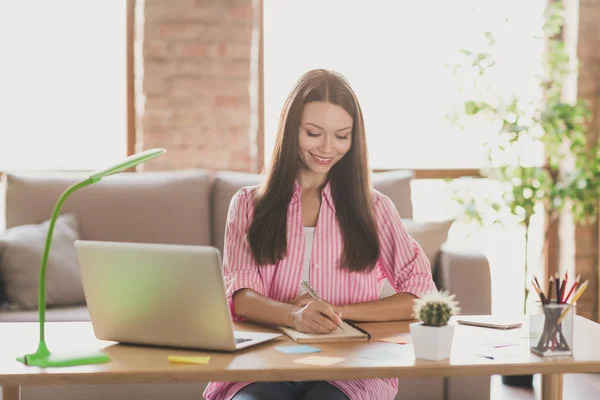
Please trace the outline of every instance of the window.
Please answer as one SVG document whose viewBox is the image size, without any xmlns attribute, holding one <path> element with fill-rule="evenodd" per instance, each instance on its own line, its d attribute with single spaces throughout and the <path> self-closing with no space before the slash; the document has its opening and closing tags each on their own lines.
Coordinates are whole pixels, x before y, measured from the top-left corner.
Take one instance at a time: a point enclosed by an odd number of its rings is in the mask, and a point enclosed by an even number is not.
<svg viewBox="0 0 600 400">
<path fill-rule="evenodd" d="M 477 121 L 466 126 L 464 132 L 450 124 L 446 117 L 473 93 L 473 88 L 461 93 L 456 87 L 469 88 L 471 75 L 454 75 L 451 66 L 460 63 L 461 48 L 482 52 L 487 41 L 484 33 L 490 31 L 498 40 L 491 53 L 497 62 L 495 74 L 489 76 L 490 93 L 504 97 L 514 93 L 526 102 L 535 102 L 541 94 L 536 76 L 542 72 L 543 42 L 535 38 L 541 36 L 546 0 L 521 0 L 496 1 L 464 0 L 456 2 L 305 0 L 264 0 L 265 165 L 269 164 L 280 112 L 286 97 L 297 79 L 308 70 L 316 68 L 336 69 L 348 78 L 360 101 L 365 120 L 371 167 L 375 169 L 439 169 L 480 168 L 486 164 L 483 143 L 498 131 L 489 121 Z M 456 221 L 449 234 L 449 243 L 481 250 L 491 263 L 493 313 L 521 313 L 523 298 L 524 232 L 518 224 L 508 221 L 504 227 L 497 225 L 481 228 Z M 415 220 L 440 220 L 456 216 L 457 209 L 451 200 L 452 185 L 441 180 L 414 180 L 412 187 Z M 540 265 L 537 249 L 541 250 L 543 219 L 538 216 L 532 223 L 530 269 L 536 272 Z M 544 156 L 538 147 L 532 146 L 524 149 L 524 162 L 540 165 Z M 491 182 L 481 179 L 472 181 L 473 189 L 485 192 L 494 189 Z"/>
<path fill-rule="evenodd" d="M 451 247 L 474 249 L 481 251 L 487 258 L 490 264 L 492 299 L 492 313 L 497 314 L 518 314 L 523 308 L 524 263 L 525 251 L 524 229 L 510 216 L 503 219 L 504 225 L 487 224 L 482 227 L 474 223 L 467 223 L 459 218 L 453 224 L 449 232 L 448 243 Z M 411 185 L 414 219 L 422 221 L 443 220 L 456 216 L 459 212 L 457 204 L 451 198 L 455 190 L 466 184 L 470 185 L 469 190 L 492 195 L 498 191 L 498 185 L 486 179 L 474 179 L 467 182 L 427 179 L 425 180 L 414 180 Z M 532 220 L 530 230 L 529 255 L 529 273 L 541 277 L 541 272 L 544 220 L 542 215 L 536 214 Z M 529 306 L 533 303 L 536 296 L 530 295 L 528 299 Z"/>
<path fill-rule="evenodd" d="M 539 95 L 534 74 L 540 73 L 543 44 L 532 36 L 540 35 L 545 1 L 492 1 L 464 0 L 459 2 L 375 1 L 309 0 L 282 1 L 264 0 L 265 166 L 269 163 L 280 112 L 285 99 L 295 82 L 303 73 L 314 68 L 336 69 L 347 77 L 361 102 L 365 121 L 372 168 L 444 169 L 449 168 L 477 168 L 483 166 L 485 161 L 481 145 L 486 133 L 493 132 L 489 125 L 474 125 L 462 132 L 450 126 L 445 117 L 463 98 L 455 86 L 470 83 L 454 77 L 450 66 L 457 63 L 461 48 L 480 50 L 485 42 L 484 32 L 489 31 L 501 39 L 494 50 L 499 66 L 492 86 L 497 94 L 516 93 L 525 100 L 533 100 Z"/>
<path fill-rule="evenodd" d="M 126 1 L 61 0 L 49 2 L 41 1 L 34 3 L 13 1 L 0 3 L 0 47 L 2 51 L 2 62 L 0 70 L 0 171 L 14 170 L 69 169 L 94 169 L 121 159 L 127 153 L 126 110 Z"/>
</svg>

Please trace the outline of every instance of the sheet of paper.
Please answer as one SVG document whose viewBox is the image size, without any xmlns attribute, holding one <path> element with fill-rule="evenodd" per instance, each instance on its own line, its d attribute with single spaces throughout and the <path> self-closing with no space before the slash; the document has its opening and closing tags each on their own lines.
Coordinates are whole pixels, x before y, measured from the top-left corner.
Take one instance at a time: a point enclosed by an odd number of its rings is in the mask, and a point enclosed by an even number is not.
<svg viewBox="0 0 600 400">
<path fill-rule="evenodd" d="M 541 333 L 537 333 L 533 332 L 534 333 L 524 333 L 524 334 L 520 336 L 520 338 L 525 339 L 537 339 L 541 337 Z"/>
<path fill-rule="evenodd" d="M 517 345 L 509 345 L 507 346 L 492 347 L 488 346 L 480 346 L 479 350 L 475 353 L 477 356 L 486 358 L 492 360 L 508 360 L 512 359 L 519 358 L 524 351 L 523 346 Z"/>
<path fill-rule="evenodd" d="M 410 343 L 410 339 L 405 335 L 397 335 L 393 336 L 380 339 L 377 339 L 377 341 L 398 344 L 408 344 Z"/>
<path fill-rule="evenodd" d="M 486 347 L 495 348 L 501 348 L 506 347 L 519 346 L 520 344 L 518 341 L 509 339 L 490 339 L 481 344 Z"/>
<path fill-rule="evenodd" d="M 195 364 L 205 365 L 209 363 L 210 357 L 211 356 L 168 356 L 168 361 L 172 363 L 176 363 Z"/>
<path fill-rule="evenodd" d="M 298 354 L 313 353 L 317 353 L 321 351 L 321 350 L 315 347 L 307 345 L 300 345 L 296 346 L 286 346 L 276 347 L 275 349 L 286 354 Z"/>
<path fill-rule="evenodd" d="M 293 361 L 302 364 L 313 365 L 324 366 L 328 366 L 339 363 L 346 359 L 338 357 L 314 356 L 306 356 L 308 357 L 301 358 Z"/>
<path fill-rule="evenodd" d="M 401 358 L 401 356 L 384 350 L 375 350 L 377 351 L 366 352 L 366 351 L 359 354 L 359 357 L 364 358 L 370 359 L 378 361 L 384 361 L 396 359 Z"/>
</svg>

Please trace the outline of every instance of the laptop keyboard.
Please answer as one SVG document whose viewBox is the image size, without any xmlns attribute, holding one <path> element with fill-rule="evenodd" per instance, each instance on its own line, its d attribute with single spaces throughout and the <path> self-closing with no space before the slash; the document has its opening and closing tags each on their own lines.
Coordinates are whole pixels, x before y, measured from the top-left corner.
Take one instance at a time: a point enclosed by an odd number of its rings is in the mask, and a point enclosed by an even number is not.
<svg viewBox="0 0 600 400">
<path fill-rule="evenodd" d="M 236 344 L 242 343 L 248 341 L 252 340 L 248 338 L 235 338 L 236 342 Z"/>
</svg>

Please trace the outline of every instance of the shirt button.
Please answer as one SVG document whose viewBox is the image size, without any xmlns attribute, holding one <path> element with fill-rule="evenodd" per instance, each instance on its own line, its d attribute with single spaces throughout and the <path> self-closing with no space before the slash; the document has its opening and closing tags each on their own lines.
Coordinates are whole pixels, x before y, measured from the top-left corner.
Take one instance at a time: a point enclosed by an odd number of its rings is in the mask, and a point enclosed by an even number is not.
<svg viewBox="0 0 600 400">
<path fill-rule="evenodd" d="M 319 267 L 318 263 L 317 265 L 316 263 L 314 266 L 315 269 L 318 269 Z"/>
</svg>

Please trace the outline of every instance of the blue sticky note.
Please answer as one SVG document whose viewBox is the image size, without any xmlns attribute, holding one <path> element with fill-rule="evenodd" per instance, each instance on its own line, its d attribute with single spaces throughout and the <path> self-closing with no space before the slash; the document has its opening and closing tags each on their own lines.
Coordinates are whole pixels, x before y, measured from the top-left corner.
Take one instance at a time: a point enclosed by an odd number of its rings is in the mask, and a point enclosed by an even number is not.
<svg viewBox="0 0 600 400">
<path fill-rule="evenodd" d="M 286 354 L 297 354 L 316 353 L 322 351 L 319 349 L 311 346 L 305 345 L 300 345 L 296 346 L 286 346 L 276 347 L 275 349 L 280 351 Z"/>
</svg>

